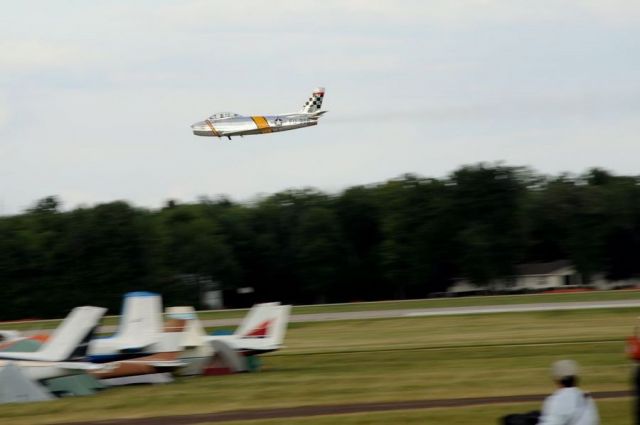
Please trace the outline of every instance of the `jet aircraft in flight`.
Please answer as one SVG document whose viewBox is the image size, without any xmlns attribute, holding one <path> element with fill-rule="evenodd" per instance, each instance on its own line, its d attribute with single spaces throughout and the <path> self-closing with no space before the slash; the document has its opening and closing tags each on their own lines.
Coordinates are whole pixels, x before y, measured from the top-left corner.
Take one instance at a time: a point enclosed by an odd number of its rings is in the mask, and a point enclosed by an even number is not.
<svg viewBox="0 0 640 425">
<path fill-rule="evenodd" d="M 320 111 L 325 91 L 324 88 L 317 88 L 299 112 L 275 115 L 257 116 L 244 116 L 234 113 L 226 112 L 213 114 L 208 119 L 196 123 L 191 126 L 194 135 L 214 137 L 227 137 L 230 141 L 232 136 L 239 136 L 277 132 L 290 130 L 317 125 L 319 118 L 328 111 Z"/>
</svg>

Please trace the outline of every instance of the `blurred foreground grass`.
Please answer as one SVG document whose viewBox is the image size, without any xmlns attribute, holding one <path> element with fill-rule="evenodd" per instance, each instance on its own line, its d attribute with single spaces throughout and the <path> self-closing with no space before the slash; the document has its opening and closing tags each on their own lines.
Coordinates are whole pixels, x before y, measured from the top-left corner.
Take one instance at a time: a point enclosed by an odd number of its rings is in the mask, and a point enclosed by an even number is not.
<svg viewBox="0 0 640 425">
<path fill-rule="evenodd" d="M 527 404 L 516 404 L 454 408 L 443 408 L 423 410 L 413 410 L 376 413 L 336 415 L 304 418 L 304 425 L 386 425 L 390 424 L 419 425 L 461 425 L 484 424 L 498 424 L 497 419 L 509 413 L 521 413 L 539 409 L 540 405 L 529 403 Z M 631 399 L 599 400 L 598 403 L 602 424 L 613 425 L 628 424 L 630 419 L 629 412 L 631 408 Z M 302 418 L 289 418 L 287 419 L 259 420 L 233 422 L 235 425 L 296 425 L 301 423 Z M 203 423 L 202 425 L 209 425 L 209 423 Z"/>
<path fill-rule="evenodd" d="M 548 374 L 549 363 L 560 358 L 574 358 L 583 366 L 583 387 L 592 391 L 628 389 L 631 367 L 624 355 L 624 337 L 632 331 L 638 309 L 572 311 L 364 320 L 292 324 L 286 339 L 287 348 L 277 353 L 263 357 L 264 370 L 260 373 L 213 377 L 181 378 L 175 384 L 113 388 L 94 396 L 62 399 L 51 402 L 0 406 L 0 422 L 16 425 L 59 423 L 91 419 L 108 419 L 198 413 L 241 409 L 363 402 L 548 393 L 553 390 Z M 515 405 L 342 416 L 339 423 L 381 423 L 382 418 L 403 418 L 392 423 L 432 423 L 424 419 L 433 416 L 434 423 L 495 423 L 484 419 L 461 422 L 479 412 L 479 418 L 494 418 L 500 414 L 521 410 Z M 613 417 L 628 418 L 628 409 L 610 408 L 611 419 L 602 423 L 625 423 L 614 421 Z M 623 406 L 627 401 L 603 401 L 603 406 Z M 324 423 L 330 419 L 314 418 L 304 422 Z M 299 423 L 301 419 L 289 419 L 278 423 Z"/>
</svg>

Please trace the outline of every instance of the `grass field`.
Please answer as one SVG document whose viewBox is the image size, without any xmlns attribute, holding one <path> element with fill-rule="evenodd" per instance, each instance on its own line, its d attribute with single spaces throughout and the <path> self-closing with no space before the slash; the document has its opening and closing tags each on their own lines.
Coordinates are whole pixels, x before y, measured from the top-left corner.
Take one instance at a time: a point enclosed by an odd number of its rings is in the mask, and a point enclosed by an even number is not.
<svg viewBox="0 0 640 425">
<path fill-rule="evenodd" d="M 64 399 L 52 402 L 0 406 L 0 418 L 14 425 L 57 423 L 90 419 L 198 413 L 239 409 L 377 401 L 386 401 L 549 393 L 553 389 L 548 376 L 548 366 L 553 360 L 573 357 L 583 366 L 583 387 L 591 391 L 628 389 L 631 366 L 624 356 L 624 338 L 631 332 L 639 309 L 603 309 L 570 311 L 409 318 L 303 323 L 292 324 L 286 339 L 287 348 L 275 354 L 263 357 L 264 372 L 218 377 L 181 379 L 174 384 L 110 389 L 96 396 Z M 495 417 L 534 406 L 503 405 L 497 406 L 351 415 L 340 416 L 340 420 L 325 418 L 304 419 L 305 423 L 375 424 L 384 422 L 445 424 L 464 423 L 495 423 Z M 605 424 L 630 423 L 628 400 L 609 400 L 601 402 Z M 301 419 L 278 420 L 279 424 L 300 423 Z"/>
<path fill-rule="evenodd" d="M 291 314 L 331 313 L 336 312 L 386 310 L 480 306 L 491 305 L 503 305 L 574 302 L 630 300 L 640 300 L 640 290 L 618 290 L 614 291 L 601 291 L 555 294 L 504 295 L 454 298 L 441 298 L 414 300 L 353 303 L 325 305 L 294 306 Z M 0 329 L 30 330 L 49 329 L 56 327 L 61 320 L 54 320 L 40 321 L 34 320 L 20 323 L 14 322 L 0 322 Z M 211 311 L 199 313 L 199 319 L 230 319 L 243 317 L 246 313 L 246 309 Z M 110 316 L 102 320 L 104 325 L 116 325 L 118 321 L 118 316 Z"/>
</svg>

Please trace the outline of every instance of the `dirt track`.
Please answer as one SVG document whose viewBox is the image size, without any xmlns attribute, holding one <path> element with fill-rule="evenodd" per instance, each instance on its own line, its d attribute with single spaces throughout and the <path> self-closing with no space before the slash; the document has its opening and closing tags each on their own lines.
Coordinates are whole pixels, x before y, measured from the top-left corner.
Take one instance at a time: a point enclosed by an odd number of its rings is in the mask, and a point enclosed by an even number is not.
<svg viewBox="0 0 640 425">
<path fill-rule="evenodd" d="M 248 420 L 286 418 L 355 413 L 378 412 L 397 410 L 421 409 L 451 407 L 462 407 L 479 405 L 530 402 L 541 402 L 547 395 L 515 395 L 507 396 L 476 398 L 446 399 L 388 402 L 344 404 L 340 405 L 304 406 L 297 407 L 240 410 L 212 413 L 141 418 L 131 419 L 121 419 L 90 421 L 68 423 L 65 425 L 191 425 L 208 422 L 222 422 Z M 631 396 L 631 392 L 627 391 L 592 392 L 594 398 L 615 398 Z"/>
</svg>

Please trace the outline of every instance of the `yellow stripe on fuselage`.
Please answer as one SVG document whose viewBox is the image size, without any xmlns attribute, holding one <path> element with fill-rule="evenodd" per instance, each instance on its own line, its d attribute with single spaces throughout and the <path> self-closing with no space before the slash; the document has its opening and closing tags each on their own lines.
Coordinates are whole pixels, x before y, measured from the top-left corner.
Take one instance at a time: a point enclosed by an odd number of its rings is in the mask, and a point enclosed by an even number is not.
<svg viewBox="0 0 640 425">
<path fill-rule="evenodd" d="M 272 130 L 269 125 L 265 117 L 263 116 L 251 116 L 251 118 L 254 122 L 261 133 L 268 133 L 272 132 Z"/>
<path fill-rule="evenodd" d="M 212 132 L 214 136 L 220 137 L 220 134 L 215 128 L 210 120 L 206 120 L 207 125 L 208 125 Z"/>
</svg>

